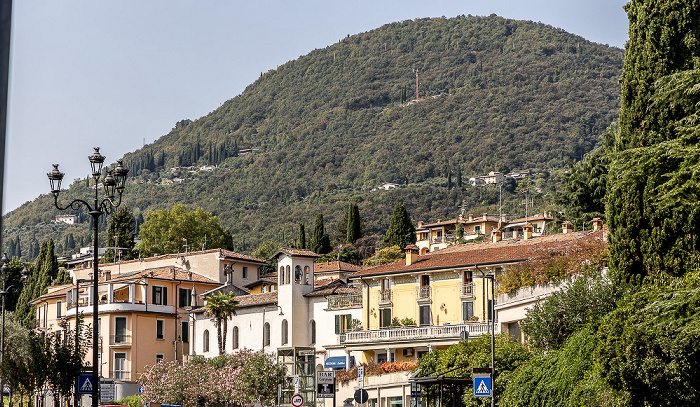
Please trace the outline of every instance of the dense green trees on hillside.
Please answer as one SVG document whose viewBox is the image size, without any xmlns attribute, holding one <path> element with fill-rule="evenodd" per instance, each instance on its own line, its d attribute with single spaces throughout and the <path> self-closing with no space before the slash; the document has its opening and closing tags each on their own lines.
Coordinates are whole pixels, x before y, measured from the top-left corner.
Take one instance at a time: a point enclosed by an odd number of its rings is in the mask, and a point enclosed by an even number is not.
<svg viewBox="0 0 700 407">
<path fill-rule="evenodd" d="M 107 232 L 107 244 L 108 248 L 105 252 L 104 259 L 105 262 L 114 262 L 118 260 L 129 260 L 137 257 L 137 253 L 134 251 L 135 245 L 134 239 L 135 235 L 134 231 L 135 221 L 133 214 L 127 206 L 124 206 L 111 216 L 110 223 Z M 117 246 L 121 249 L 112 249 Z"/>
<path fill-rule="evenodd" d="M 401 249 L 405 248 L 408 245 L 416 243 L 416 234 L 414 225 L 403 203 L 398 203 L 395 207 L 384 241 L 389 246 L 397 246 Z"/>
</svg>

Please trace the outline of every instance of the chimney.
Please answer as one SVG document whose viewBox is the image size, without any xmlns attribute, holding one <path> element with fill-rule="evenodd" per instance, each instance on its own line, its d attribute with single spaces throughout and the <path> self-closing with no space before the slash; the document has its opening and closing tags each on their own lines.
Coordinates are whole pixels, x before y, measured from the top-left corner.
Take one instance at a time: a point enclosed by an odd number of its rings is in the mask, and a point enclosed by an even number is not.
<svg viewBox="0 0 700 407">
<path fill-rule="evenodd" d="M 424 224 L 424 222 L 422 221 L 418 221 L 417 226 L 419 227 L 417 228 L 422 228 Z"/>
<path fill-rule="evenodd" d="M 487 213 L 483 213 L 482 216 L 482 218 L 485 222 L 487 219 L 488 214 Z"/>
<path fill-rule="evenodd" d="M 417 246 L 412 244 L 413 245 L 409 245 L 404 248 L 406 263 L 407 266 L 411 265 L 417 261 L 418 255 L 419 250 Z"/>
<path fill-rule="evenodd" d="M 464 220 L 464 214 L 462 213 L 461 212 L 458 218 L 461 222 L 462 221 Z"/>
<path fill-rule="evenodd" d="M 533 228 L 532 224 L 528 223 L 527 224 L 523 226 L 523 232 L 524 240 L 527 240 L 532 238 L 532 234 Z"/>
<path fill-rule="evenodd" d="M 562 229 L 564 234 L 573 232 L 573 224 L 569 221 L 564 221 L 562 224 Z"/>
<path fill-rule="evenodd" d="M 469 214 L 468 217 L 468 221 L 470 221 L 470 222 L 474 220 L 473 214 Z"/>
<path fill-rule="evenodd" d="M 593 229 L 593 231 L 597 231 L 602 229 L 603 225 L 603 222 L 601 218 L 600 218 L 597 217 L 592 219 Z"/>
<path fill-rule="evenodd" d="M 106 270 L 105 272 L 104 270 L 104 277 L 105 281 L 107 281 L 111 280 L 111 271 Z"/>
<path fill-rule="evenodd" d="M 492 231 L 492 242 L 495 243 L 501 241 L 502 237 L 502 233 L 500 230 L 496 229 Z"/>
<path fill-rule="evenodd" d="M 501 217 L 501 222 L 505 222 L 503 223 L 507 222 L 507 216 L 506 214 L 502 214 Z"/>
</svg>

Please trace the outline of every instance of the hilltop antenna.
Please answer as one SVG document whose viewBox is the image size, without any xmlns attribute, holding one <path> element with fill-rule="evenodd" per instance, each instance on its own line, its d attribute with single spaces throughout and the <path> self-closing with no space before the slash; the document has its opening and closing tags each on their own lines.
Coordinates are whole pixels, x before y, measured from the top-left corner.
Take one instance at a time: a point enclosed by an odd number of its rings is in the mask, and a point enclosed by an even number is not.
<svg viewBox="0 0 700 407">
<path fill-rule="evenodd" d="M 415 67 L 414 72 L 416 76 L 416 103 L 419 99 L 419 79 L 418 81 L 419 69 Z"/>
<path fill-rule="evenodd" d="M 528 204 L 531 208 L 533 205 L 533 201 L 532 197 L 528 203 L 528 201 L 527 197 L 528 193 L 528 189 L 526 189 L 524 190 L 525 196 L 525 201 L 520 205 L 525 205 L 526 211 L 525 222 L 527 225 L 528 219 Z"/>
</svg>

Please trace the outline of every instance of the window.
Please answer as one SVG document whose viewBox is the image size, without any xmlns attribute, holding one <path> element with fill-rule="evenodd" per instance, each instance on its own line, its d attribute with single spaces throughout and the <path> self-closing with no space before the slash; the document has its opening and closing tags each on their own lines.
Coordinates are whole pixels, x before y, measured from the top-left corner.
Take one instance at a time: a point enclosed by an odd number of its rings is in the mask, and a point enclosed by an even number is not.
<svg viewBox="0 0 700 407">
<path fill-rule="evenodd" d="M 304 284 L 308 285 L 309 284 L 311 279 L 310 276 L 311 275 L 309 266 L 305 266 L 304 269 Z"/>
<path fill-rule="evenodd" d="M 242 277 L 243 279 L 247 279 L 248 277 L 248 268 L 244 266 L 243 268 Z"/>
<path fill-rule="evenodd" d="M 295 282 L 299 284 L 301 284 L 302 280 L 302 270 L 300 266 L 298 265 L 296 266 L 295 267 Z"/>
<path fill-rule="evenodd" d="M 387 359 L 387 355 L 386 351 L 376 351 L 377 359 L 377 363 L 383 363 L 388 362 L 392 363 L 395 362 L 395 353 L 391 352 L 389 356 L 389 359 Z"/>
<path fill-rule="evenodd" d="M 280 286 L 285 284 L 285 277 L 284 266 L 280 266 L 279 274 L 278 278 Z"/>
<path fill-rule="evenodd" d="M 162 354 L 156 354 L 155 359 L 156 357 L 156 364 L 157 364 L 161 362 L 164 360 L 164 355 Z"/>
<path fill-rule="evenodd" d="M 480 234 L 481 232 L 481 227 L 482 226 L 478 225 L 474 227 L 474 230 L 475 234 Z"/>
<path fill-rule="evenodd" d="M 385 309 L 381 309 L 379 310 L 380 314 L 380 328 L 385 328 L 389 327 L 390 324 L 391 326 L 392 315 L 390 307 Z"/>
<path fill-rule="evenodd" d="M 264 346 L 269 346 L 270 344 L 270 324 L 266 322 L 264 325 L 263 334 L 263 340 Z"/>
<path fill-rule="evenodd" d="M 264 293 L 268 292 L 268 286 L 265 284 L 263 284 L 262 287 L 262 293 Z"/>
<path fill-rule="evenodd" d="M 120 352 L 114 354 L 114 367 L 115 365 L 114 378 L 117 379 L 127 379 L 126 358 L 126 353 Z"/>
<path fill-rule="evenodd" d="M 287 265 L 286 268 L 285 281 L 287 284 L 291 283 L 291 269 L 289 265 Z"/>
<path fill-rule="evenodd" d="M 419 307 L 420 319 L 420 325 L 423 326 L 427 325 L 431 325 L 431 312 L 430 305 L 424 305 Z"/>
<path fill-rule="evenodd" d="M 58 300 L 56 304 L 56 316 L 57 318 L 61 318 L 62 316 L 62 301 Z"/>
<path fill-rule="evenodd" d="M 232 337 L 232 348 L 235 349 L 239 348 L 239 330 L 237 326 L 235 326 L 234 328 L 233 326 Z"/>
<path fill-rule="evenodd" d="M 189 341 L 189 322 L 187 321 L 181 321 L 181 339 L 183 343 L 188 343 Z"/>
<path fill-rule="evenodd" d="M 338 334 L 345 333 L 351 329 L 352 314 L 345 314 L 343 315 L 335 315 L 335 333 Z"/>
<path fill-rule="evenodd" d="M 316 342 L 316 325 L 314 320 L 311 320 L 310 323 L 310 330 L 311 344 L 315 344 Z"/>
<path fill-rule="evenodd" d="M 286 319 L 282 321 L 281 330 L 281 345 L 286 345 L 288 342 L 288 323 Z"/>
<path fill-rule="evenodd" d="M 190 289 L 183 288 L 179 288 L 178 293 L 179 308 L 189 307 L 191 306 L 192 298 L 191 299 L 192 290 Z"/>
<path fill-rule="evenodd" d="M 115 317 L 115 343 L 122 343 L 126 342 L 127 338 L 126 332 L 127 332 L 126 328 L 126 324 L 127 320 L 126 317 Z"/>
<path fill-rule="evenodd" d="M 203 333 L 203 352 L 209 352 L 209 330 L 205 330 Z"/>
<path fill-rule="evenodd" d="M 158 319 L 156 321 L 156 339 L 163 340 L 164 338 L 164 320 Z"/>
<path fill-rule="evenodd" d="M 152 289 L 152 304 L 157 305 L 167 305 L 167 287 L 157 286 L 153 286 Z"/>
<path fill-rule="evenodd" d="M 462 302 L 462 317 L 463 321 L 469 321 L 474 315 L 474 306 L 473 302 L 469 301 L 464 301 L 466 302 Z"/>
</svg>

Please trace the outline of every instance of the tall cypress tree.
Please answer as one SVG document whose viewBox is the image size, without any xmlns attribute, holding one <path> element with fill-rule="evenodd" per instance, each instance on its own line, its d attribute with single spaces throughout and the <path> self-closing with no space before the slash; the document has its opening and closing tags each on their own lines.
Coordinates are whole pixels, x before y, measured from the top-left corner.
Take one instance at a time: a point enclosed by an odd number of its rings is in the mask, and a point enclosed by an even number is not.
<svg viewBox="0 0 700 407">
<path fill-rule="evenodd" d="M 346 238 L 347 243 L 352 244 L 358 239 L 362 237 L 361 224 L 361 220 L 359 212 L 359 207 L 355 204 L 350 203 L 348 210 L 348 216 Z"/>
<path fill-rule="evenodd" d="M 398 245 L 402 250 L 405 246 L 416 243 L 416 237 L 415 228 L 407 212 L 403 203 L 398 203 L 395 207 L 393 213 L 384 241 L 386 243 L 390 246 Z"/>
<path fill-rule="evenodd" d="M 302 249 L 306 249 L 307 248 L 305 227 L 303 223 L 299 223 L 299 229 L 298 244 L 298 248 Z"/>
<path fill-rule="evenodd" d="M 325 232 L 324 223 L 322 214 L 318 214 L 316 219 L 313 232 L 311 244 L 311 249 L 315 252 L 319 254 L 324 254 L 329 253 L 332 249 L 329 236 Z"/>
<path fill-rule="evenodd" d="M 698 239 L 688 237 L 700 234 L 699 188 L 691 175 L 698 164 L 697 140 L 681 138 L 682 133 L 678 131 L 679 121 L 696 110 L 691 104 L 664 101 L 656 86 L 670 75 L 689 69 L 700 69 L 700 7 L 698 3 L 682 0 L 633 0 L 625 7 L 629 18 L 629 40 L 626 45 L 625 62 L 621 79 L 622 88 L 619 131 L 615 143 L 616 154 L 610 165 L 606 201 L 606 218 L 610 229 L 609 242 L 611 274 L 616 281 L 639 281 L 648 274 L 661 274 L 679 275 L 698 267 Z"/>
</svg>

